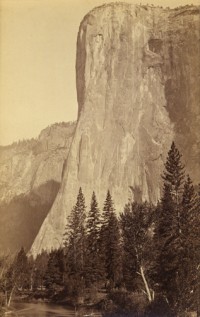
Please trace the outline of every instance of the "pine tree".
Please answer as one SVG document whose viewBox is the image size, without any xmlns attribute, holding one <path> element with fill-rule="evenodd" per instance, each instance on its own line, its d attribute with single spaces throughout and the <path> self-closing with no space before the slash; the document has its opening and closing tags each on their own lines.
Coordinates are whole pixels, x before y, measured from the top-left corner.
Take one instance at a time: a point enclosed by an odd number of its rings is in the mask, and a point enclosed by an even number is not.
<svg viewBox="0 0 200 317">
<path fill-rule="evenodd" d="M 106 252 L 106 264 L 107 278 L 109 281 L 111 285 L 115 286 L 121 282 L 121 255 L 120 236 L 120 232 L 119 223 L 115 213 L 113 212 L 112 212 L 109 219 L 108 228 L 109 235 L 108 236 Z"/>
<path fill-rule="evenodd" d="M 110 217 L 110 213 L 114 212 L 114 208 L 112 198 L 109 190 L 108 190 L 106 198 L 104 205 L 103 211 L 101 219 L 100 239 L 100 256 L 102 264 L 104 268 L 104 275 L 106 275 L 106 269 L 105 271 L 106 263 L 106 253 L 107 243 L 107 239 L 109 235 L 108 226 Z"/>
<path fill-rule="evenodd" d="M 102 228 L 107 228 L 109 222 L 110 216 L 111 214 L 115 212 L 114 205 L 112 198 L 112 197 L 109 190 L 108 190 L 106 198 L 104 205 L 102 217 Z"/>
<path fill-rule="evenodd" d="M 101 256 L 101 260 L 104 265 L 105 271 L 105 275 L 110 288 L 113 288 L 120 281 L 121 277 L 121 257 L 120 234 L 120 230 L 118 220 L 116 216 L 114 206 L 111 195 L 109 190 L 108 190 L 106 199 L 104 205 L 102 219 L 102 224 L 100 234 Z"/>
<path fill-rule="evenodd" d="M 33 287 L 37 289 L 38 288 L 43 289 L 45 281 L 45 277 L 48 265 L 49 259 L 49 255 L 46 251 L 42 251 L 42 253 L 38 255 L 36 259 L 34 261 L 33 269 L 34 273 L 33 278 Z"/>
<path fill-rule="evenodd" d="M 75 280 L 76 280 L 75 284 L 78 288 L 80 285 L 80 291 L 83 291 L 84 286 L 85 274 L 85 252 L 86 254 L 85 246 L 86 242 L 85 221 L 86 216 L 85 213 L 85 199 L 81 187 L 78 194 L 76 205 L 74 206 L 70 215 L 68 218 L 68 222 L 66 228 L 64 236 L 65 237 L 65 241 L 66 265 L 67 274 L 71 276 Z"/>
<path fill-rule="evenodd" d="M 162 176 L 164 182 L 163 187 L 163 194 L 155 231 L 155 241 L 158 252 L 157 257 L 157 267 L 158 281 L 162 292 L 167 298 L 171 306 L 175 309 L 177 309 L 177 295 L 179 291 L 178 283 L 180 271 L 179 273 L 180 254 L 182 250 L 180 239 L 181 233 L 181 206 L 182 187 L 184 176 L 184 168 L 181 162 L 181 156 L 173 141 L 171 148 L 168 153 L 167 159 L 165 165 L 165 170 Z"/>
<path fill-rule="evenodd" d="M 22 247 L 18 253 L 11 267 L 12 275 L 12 277 L 17 288 L 22 289 L 27 288 L 28 286 L 29 280 L 28 276 L 29 272 L 28 260 L 27 256 L 23 247 Z"/>
<path fill-rule="evenodd" d="M 182 156 L 176 147 L 174 142 L 172 142 L 171 148 L 168 153 L 167 159 L 165 165 L 165 170 L 162 176 L 162 177 L 164 181 L 164 189 L 163 187 L 164 192 L 163 194 L 168 196 L 169 195 L 170 200 L 174 201 L 175 204 L 179 204 L 182 190 L 182 186 L 184 178 L 184 167 L 181 162 L 181 158 Z"/>
<path fill-rule="evenodd" d="M 63 283 L 64 265 L 64 261 L 63 250 L 61 249 L 57 250 L 54 250 L 50 253 L 48 262 L 47 269 L 45 275 L 45 282 L 44 284 L 48 290 L 50 296 L 54 295 L 60 291 L 63 287 Z"/>
<path fill-rule="evenodd" d="M 136 247 L 134 241 L 135 234 L 135 230 L 134 230 L 136 225 L 134 217 L 134 215 L 132 212 L 132 206 L 131 204 L 127 204 L 124 209 L 124 211 L 120 216 L 121 226 L 122 230 L 123 252 L 123 279 L 127 290 L 131 291 L 135 291 L 137 287 L 137 283 L 136 281 L 138 277 L 137 275 L 138 267 L 136 251 Z"/>
<path fill-rule="evenodd" d="M 92 196 L 91 205 L 88 215 L 87 219 L 86 228 L 87 233 L 86 244 L 87 261 L 86 267 L 87 265 L 87 278 L 89 285 L 94 283 L 101 279 L 102 273 L 102 271 L 100 257 L 100 213 L 95 193 L 93 192 Z"/>
<path fill-rule="evenodd" d="M 198 205 L 198 198 L 195 193 L 194 187 L 191 180 L 189 176 L 187 176 L 187 180 L 185 181 L 183 195 L 182 199 L 181 220 L 181 239 L 182 253 L 180 259 L 180 273 L 181 271 L 179 282 L 179 305 L 180 309 L 185 310 L 190 308 L 195 310 L 197 306 L 198 302 L 198 296 L 197 292 L 198 286 L 198 277 L 199 275 L 198 268 L 200 261 L 200 234 L 199 236 L 200 228 L 200 215 Z"/>
</svg>

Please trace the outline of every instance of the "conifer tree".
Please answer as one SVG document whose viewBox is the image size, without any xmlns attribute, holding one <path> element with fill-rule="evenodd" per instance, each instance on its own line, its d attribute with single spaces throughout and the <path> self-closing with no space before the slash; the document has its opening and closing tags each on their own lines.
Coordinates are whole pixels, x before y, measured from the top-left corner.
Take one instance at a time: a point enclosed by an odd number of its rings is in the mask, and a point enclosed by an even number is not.
<svg viewBox="0 0 200 317">
<path fill-rule="evenodd" d="M 104 205 L 102 217 L 102 222 L 100 234 L 101 254 L 101 259 L 104 264 L 105 270 L 105 275 L 110 287 L 114 287 L 120 281 L 121 277 L 121 255 L 120 236 L 120 232 L 119 223 L 115 213 L 114 205 L 112 199 L 111 195 L 109 190 L 108 190 L 106 199 Z"/>
<path fill-rule="evenodd" d="M 85 198 L 80 187 L 79 191 L 76 204 L 73 208 L 68 218 L 68 222 L 66 228 L 64 236 L 65 238 L 64 245 L 65 243 L 66 261 L 66 268 L 68 275 L 73 276 L 73 280 L 77 280 L 77 287 L 81 284 L 81 291 L 83 291 L 83 288 L 85 276 L 85 251 L 86 253 L 85 246 L 86 242 L 85 221 L 86 216 L 85 213 Z"/>
<path fill-rule="evenodd" d="M 167 194 L 175 204 L 176 204 L 180 203 L 180 199 L 182 191 L 182 186 L 184 178 L 184 166 L 182 165 L 181 158 L 182 156 L 176 147 L 174 142 L 172 142 L 171 148 L 168 153 L 167 159 L 165 165 L 165 170 L 163 173 L 162 177 L 164 181 L 163 187 L 163 196 Z"/>
<path fill-rule="evenodd" d="M 100 257 L 100 213 L 95 193 L 93 191 L 92 197 L 91 204 L 87 219 L 86 228 L 87 234 L 86 243 L 87 265 L 86 263 L 87 269 L 87 279 L 89 284 L 95 283 L 96 282 L 100 279 L 102 275 L 102 271 Z"/>
<path fill-rule="evenodd" d="M 111 284 L 111 285 L 116 286 L 116 284 L 120 284 L 121 282 L 121 253 L 120 236 L 120 232 L 119 223 L 115 213 L 113 212 L 112 212 L 109 219 L 108 228 L 109 235 L 108 236 L 106 251 L 106 264 L 107 278 Z"/>
<path fill-rule="evenodd" d="M 199 219 L 200 214 L 198 206 L 198 198 L 195 193 L 194 187 L 191 180 L 188 175 L 184 185 L 182 201 L 181 216 L 181 231 L 180 238 L 182 250 L 180 258 L 180 266 L 179 287 L 179 305 L 180 309 L 184 310 L 189 309 L 194 309 L 197 307 L 199 294 L 197 294 L 198 286 L 198 282 L 199 273 L 198 268 L 200 261 L 200 217 Z"/>
<path fill-rule="evenodd" d="M 45 283 L 44 283 L 46 287 L 50 293 L 50 295 L 54 295 L 62 289 L 63 285 L 64 264 L 63 252 L 62 248 L 58 250 L 54 250 L 50 253 L 48 263 L 46 272 L 45 277 Z"/>
<path fill-rule="evenodd" d="M 112 197 L 109 190 L 108 190 L 106 198 L 103 209 L 102 220 L 102 229 L 107 228 L 109 222 L 110 216 L 111 214 L 115 212 L 114 205 L 112 198 Z"/>
<path fill-rule="evenodd" d="M 23 289 L 27 287 L 28 287 L 29 277 L 28 279 L 29 269 L 28 264 L 28 260 L 27 256 L 23 247 L 22 247 L 18 253 L 11 267 L 12 275 L 13 280 L 17 287 Z"/>
<path fill-rule="evenodd" d="M 44 285 L 46 272 L 47 270 L 49 259 L 49 255 L 46 250 L 45 252 L 44 249 L 41 254 L 38 254 L 36 259 L 34 261 L 33 269 L 34 273 L 33 280 L 34 278 L 34 282 L 33 285 L 35 289 L 39 288 L 42 290 Z"/>
<path fill-rule="evenodd" d="M 106 255 L 107 239 L 109 235 L 108 227 L 110 216 L 111 213 L 114 212 L 114 208 L 112 198 L 109 190 L 108 190 L 106 198 L 104 205 L 103 211 L 101 219 L 100 239 L 100 250 L 101 262 L 103 263 L 104 269 L 106 265 L 105 263 L 106 261 Z M 104 273 L 106 274 L 105 271 Z"/>
<path fill-rule="evenodd" d="M 137 287 L 137 281 L 136 283 L 137 277 L 138 265 L 137 261 L 136 248 L 134 241 L 135 232 L 134 230 L 136 225 L 134 217 L 134 214 L 131 212 L 132 206 L 131 204 L 127 204 L 124 209 L 124 211 L 120 216 L 121 225 L 122 231 L 123 253 L 123 267 L 122 265 L 123 271 L 123 280 L 128 291 L 135 291 Z"/>
<path fill-rule="evenodd" d="M 164 182 L 163 187 L 163 194 L 155 231 L 155 241 L 158 252 L 157 257 L 157 269 L 158 281 L 162 292 L 166 297 L 170 304 L 175 309 L 177 309 L 177 295 L 179 291 L 178 281 L 180 272 L 179 269 L 180 253 L 182 249 L 180 241 L 181 229 L 181 204 L 182 188 L 184 176 L 184 168 L 181 162 L 181 155 L 173 142 L 169 151 L 165 165 L 165 170 L 162 176 Z"/>
</svg>

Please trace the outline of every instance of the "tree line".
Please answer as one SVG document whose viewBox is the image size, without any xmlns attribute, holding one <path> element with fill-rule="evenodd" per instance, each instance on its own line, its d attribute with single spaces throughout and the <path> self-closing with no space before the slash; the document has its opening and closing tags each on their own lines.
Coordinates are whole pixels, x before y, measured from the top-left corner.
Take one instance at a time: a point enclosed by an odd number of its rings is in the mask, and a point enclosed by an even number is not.
<svg viewBox="0 0 200 317">
<path fill-rule="evenodd" d="M 86 210 L 84 194 L 80 187 L 76 203 L 67 219 L 67 223 L 63 238 L 63 247 L 50 253 L 43 252 L 34 259 L 27 256 L 23 247 L 12 262 L 6 264 L 5 258 L 0 263 L 1 270 L 0 285 L 4 300 L 8 305 L 14 291 L 19 290 L 23 291 L 28 290 L 36 294 L 40 293 L 54 300 L 68 296 L 76 303 L 95 302 L 102 301 L 106 309 L 125 314 L 137 313 L 137 316 L 182 316 L 189 311 L 200 311 L 200 188 L 196 191 L 190 177 L 185 174 L 185 169 L 181 161 L 181 155 L 173 141 L 168 153 L 163 174 L 163 190 L 160 202 L 155 206 L 147 202 L 141 203 L 128 201 L 118 218 L 115 211 L 114 202 L 108 189 L 102 212 L 100 211 L 95 191 L 92 195 L 90 207 L 86 214 Z"/>
</svg>

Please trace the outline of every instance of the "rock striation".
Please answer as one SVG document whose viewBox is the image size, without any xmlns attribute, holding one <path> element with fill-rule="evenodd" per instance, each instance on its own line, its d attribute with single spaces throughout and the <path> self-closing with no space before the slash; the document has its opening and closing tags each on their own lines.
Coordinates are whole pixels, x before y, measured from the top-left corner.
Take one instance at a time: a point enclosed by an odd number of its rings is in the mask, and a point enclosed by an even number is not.
<svg viewBox="0 0 200 317">
<path fill-rule="evenodd" d="M 172 10 L 158 7 L 133 5 L 125 3 L 113 3 L 93 9 L 81 22 L 77 42 L 76 74 L 77 78 L 77 96 L 79 109 L 77 125 L 67 160 L 61 187 L 51 210 L 46 218 L 32 247 L 31 252 L 35 255 L 45 249 L 57 248 L 63 243 L 63 234 L 66 223 L 66 218 L 75 202 L 79 186 L 81 185 L 89 207 L 92 190 L 96 192 L 101 207 L 108 189 L 110 189 L 117 209 L 119 213 L 130 198 L 139 201 L 148 201 L 155 203 L 159 200 L 161 193 L 161 175 L 167 151 L 174 139 L 183 155 L 187 169 L 194 181 L 199 181 L 199 140 L 200 105 L 199 86 L 200 82 L 199 77 L 199 8 L 194 6 L 187 6 Z"/>
<path fill-rule="evenodd" d="M 0 250 L 8 250 L 14 252 L 23 245 L 26 249 L 30 248 L 32 243 L 38 232 L 43 221 L 52 205 L 59 189 L 62 177 L 63 166 L 68 154 L 71 143 L 74 133 L 76 123 L 59 123 L 48 127 L 42 131 L 37 139 L 21 141 L 8 146 L 1 146 L 0 149 L 0 244 Z"/>
</svg>

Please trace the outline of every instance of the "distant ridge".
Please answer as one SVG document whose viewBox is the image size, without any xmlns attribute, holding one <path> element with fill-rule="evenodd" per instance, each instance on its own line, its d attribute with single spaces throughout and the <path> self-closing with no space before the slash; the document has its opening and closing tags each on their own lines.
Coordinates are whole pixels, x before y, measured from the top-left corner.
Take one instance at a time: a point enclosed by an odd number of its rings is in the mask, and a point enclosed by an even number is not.
<svg viewBox="0 0 200 317">
<path fill-rule="evenodd" d="M 62 177 L 63 166 L 68 154 L 71 143 L 74 133 L 76 122 L 63 122 L 56 123 L 42 130 L 38 138 L 19 141 L 7 146 L 0 146 L 0 244 L 0 250 L 6 250 L 15 251 L 23 245 L 26 249 L 30 248 L 33 241 L 38 232 L 41 225 L 53 203 L 59 189 Z"/>
</svg>

